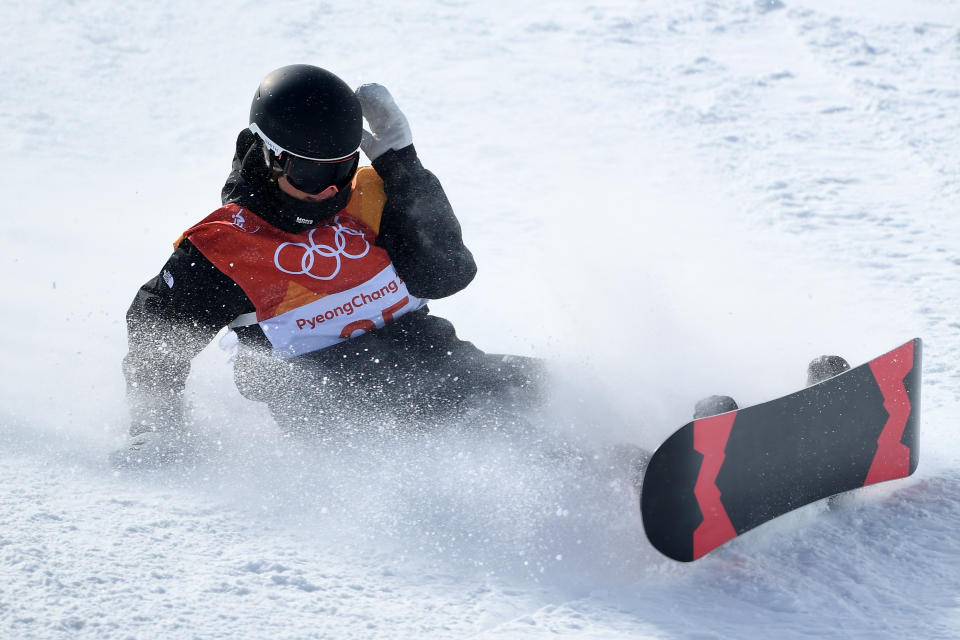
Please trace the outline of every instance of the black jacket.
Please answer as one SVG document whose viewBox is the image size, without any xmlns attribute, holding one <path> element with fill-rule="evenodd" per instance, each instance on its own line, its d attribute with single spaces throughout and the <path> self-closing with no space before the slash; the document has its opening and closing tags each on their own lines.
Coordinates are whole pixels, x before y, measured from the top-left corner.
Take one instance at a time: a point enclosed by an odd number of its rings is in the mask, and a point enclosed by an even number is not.
<svg viewBox="0 0 960 640">
<path fill-rule="evenodd" d="M 158 274 L 141 287 L 127 313 L 129 351 L 123 363 L 133 415 L 133 432 L 179 425 L 182 419 L 180 401 L 192 358 L 224 327 L 240 315 L 254 311 L 254 306 L 240 287 L 219 270 L 188 241 L 183 239 Z M 411 294 L 428 300 L 449 296 L 466 287 L 476 274 L 476 266 L 469 250 L 463 244 L 459 224 L 436 176 L 423 168 L 412 145 L 397 151 L 389 151 L 372 163 L 383 180 L 386 198 L 376 243 L 386 251 Z M 246 129 L 239 134 L 232 170 L 222 191 L 223 202 L 240 204 L 276 227 L 294 232 L 310 227 L 291 222 L 299 214 L 323 222 L 337 211 L 324 211 L 283 195 L 265 170 L 260 139 Z M 407 344 L 427 345 L 436 352 L 448 353 L 460 343 L 448 322 L 431 316 L 426 308 L 406 315 L 383 328 L 327 349 L 302 356 L 318 364 L 343 362 L 346 353 L 356 353 L 356 340 L 362 340 L 365 359 L 377 359 L 377 355 Z M 263 355 L 269 351 L 269 343 L 258 325 L 236 329 L 242 348 Z M 266 399 L 250 392 L 259 386 L 254 366 L 237 378 L 246 381 L 239 387 L 249 396 Z"/>
</svg>

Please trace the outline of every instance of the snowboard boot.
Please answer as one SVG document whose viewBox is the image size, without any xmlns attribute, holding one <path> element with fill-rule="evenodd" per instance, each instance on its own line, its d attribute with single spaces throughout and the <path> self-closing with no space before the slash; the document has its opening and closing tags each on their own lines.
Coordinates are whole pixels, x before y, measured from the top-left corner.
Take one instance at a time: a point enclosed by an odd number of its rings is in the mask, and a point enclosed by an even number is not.
<svg viewBox="0 0 960 640">
<path fill-rule="evenodd" d="M 736 410 L 739 408 L 736 402 L 730 396 L 717 395 L 713 395 L 702 399 L 695 404 L 694 419 L 696 420 Z"/>
<path fill-rule="evenodd" d="M 823 355 L 810 362 L 807 371 L 807 386 L 811 386 L 817 384 L 842 373 L 851 368 L 847 361 L 842 357 L 834 355 Z"/>
</svg>

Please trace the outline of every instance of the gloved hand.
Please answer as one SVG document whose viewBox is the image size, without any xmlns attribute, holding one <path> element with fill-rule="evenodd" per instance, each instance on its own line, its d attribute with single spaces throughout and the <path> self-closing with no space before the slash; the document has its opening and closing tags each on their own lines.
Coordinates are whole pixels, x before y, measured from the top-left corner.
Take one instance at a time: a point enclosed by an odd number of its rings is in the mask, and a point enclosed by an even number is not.
<svg viewBox="0 0 960 640">
<path fill-rule="evenodd" d="M 355 91 L 361 105 L 363 116 L 367 121 L 372 131 L 363 130 L 361 147 L 371 162 L 390 150 L 399 150 L 412 144 L 412 134 L 407 119 L 399 108 L 388 90 L 380 84 L 364 84 Z"/>
<path fill-rule="evenodd" d="M 171 431 L 146 431 L 129 438 L 126 446 L 113 452 L 110 456 L 111 463 L 115 468 L 136 469 L 158 469 L 169 465 L 184 464 L 199 457 L 199 439 L 194 433 Z"/>
<path fill-rule="evenodd" d="M 132 417 L 129 439 L 126 446 L 111 455 L 111 463 L 117 468 L 156 469 L 166 465 L 182 463 L 196 455 L 199 440 L 193 430 L 180 394 L 148 395 L 128 392 Z"/>
</svg>

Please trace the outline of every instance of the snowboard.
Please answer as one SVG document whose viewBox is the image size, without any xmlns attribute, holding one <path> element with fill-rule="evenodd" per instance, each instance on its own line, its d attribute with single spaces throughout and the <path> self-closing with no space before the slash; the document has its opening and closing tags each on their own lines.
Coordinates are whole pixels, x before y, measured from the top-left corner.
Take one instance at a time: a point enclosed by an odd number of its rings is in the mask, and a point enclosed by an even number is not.
<svg viewBox="0 0 960 640">
<path fill-rule="evenodd" d="M 640 498 L 643 526 L 650 543 L 666 556 L 679 561 L 693 561 L 739 535 L 792 510 L 844 491 L 913 474 L 917 467 L 921 374 L 921 339 L 915 339 L 873 360 L 803 390 L 768 402 L 690 422 L 674 433 L 655 451 L 644 474 Z"/>
</svg>

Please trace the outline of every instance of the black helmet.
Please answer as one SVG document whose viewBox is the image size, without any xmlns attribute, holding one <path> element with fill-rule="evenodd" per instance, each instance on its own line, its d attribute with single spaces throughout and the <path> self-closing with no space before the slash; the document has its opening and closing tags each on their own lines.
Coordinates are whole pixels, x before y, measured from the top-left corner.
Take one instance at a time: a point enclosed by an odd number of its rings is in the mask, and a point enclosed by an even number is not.
<svg viewBox="0 0 960 640">
<path fill-rule="evenodd" d="M 251 130 L 262 138 L 267 148 L 278 157 L 285 152 L 303 158 L 328 162 L 347 159 L 358 152 L 362 135 L 362 111 L 360 103 L 352 89 L 333 73 L 312 65 L 299 64 L 282 67 L 271 72 L 263 79 L 252 101 L 249 120 Z"/>
</svg>

